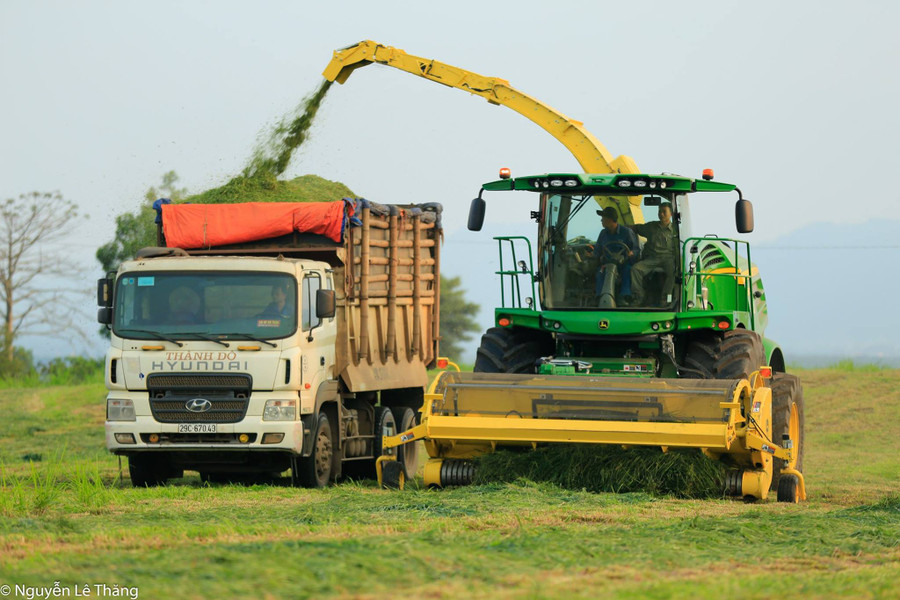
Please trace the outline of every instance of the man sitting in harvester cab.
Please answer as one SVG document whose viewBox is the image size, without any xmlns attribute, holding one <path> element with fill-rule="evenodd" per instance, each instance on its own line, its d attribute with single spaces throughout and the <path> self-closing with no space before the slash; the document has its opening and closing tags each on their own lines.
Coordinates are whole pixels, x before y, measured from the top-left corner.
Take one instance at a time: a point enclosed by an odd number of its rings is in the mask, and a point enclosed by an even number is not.
<svg viewBox="0 0 900 600">
<path fill-rule="evenodd" d="M 626 298 L 632 294 L 632 266 L 640 250 L 637 237 L 633 231 L 626 226 L 618 224 L 618 213 L 616 208 L 610 206 L 596 212 L 600 215 L 603 228 L 600 233 L 594 249 L 594 256 L 600 263 L 596 277 L 595 293 L 599 296 L 603 288 L 606 273 L 611 259 L 616 256 L 623 255 L 624 261 L 619 268 L 621 279 L 620 295 Z"/>
<path fill-rule="evenodd" d="M 633 226 L 634 231 L 647 239 L 642 252 L 641 260 L 636 263 L 631 271 L 632 279 L 632 288 L 636 305 L 644 305 L 649 300 L 646 296 L 647 281 L 654 271 L 661 271 L 664 275 L 664 281 L 662 286 L 663 300 L 672 293 L 674 277 L 678 254 L 678 239 L 672 219 L 672 205 L 666 201 L 659 205 L 658 214 L 659 220 Z"/>
</svg>

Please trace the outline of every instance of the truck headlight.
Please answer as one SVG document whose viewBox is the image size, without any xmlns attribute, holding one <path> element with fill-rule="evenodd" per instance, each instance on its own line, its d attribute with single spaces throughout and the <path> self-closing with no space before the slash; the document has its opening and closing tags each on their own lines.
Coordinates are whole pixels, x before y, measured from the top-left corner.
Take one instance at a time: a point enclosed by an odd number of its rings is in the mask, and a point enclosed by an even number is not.
<svg viewBox="0 0 900 600">
<path fill-rule="evenodd" d="M 263 417 L 263 421 L 287 421 L 296 420 L 296 400 L 268 400 L 265 405 Z"/>
<path fill-rule="evenodd" d="M 136 421 L 133 401 L 129 399 L 107 399 L 107 421 Z"/>
</svg>

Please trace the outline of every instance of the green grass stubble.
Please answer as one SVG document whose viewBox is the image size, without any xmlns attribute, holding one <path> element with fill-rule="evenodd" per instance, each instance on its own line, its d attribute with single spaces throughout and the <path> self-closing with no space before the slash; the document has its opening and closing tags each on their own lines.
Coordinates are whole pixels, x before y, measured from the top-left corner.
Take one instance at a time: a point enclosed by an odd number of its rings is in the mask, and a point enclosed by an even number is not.
<svg viewBox="0 0 900 600">
<path fill-rule="evenodd" d="M 139 490 L 116 483 L 116 459 L 102 453 L 102 403 L 95 386 L 0 391 L 0 460 L 5 466 L 0 499 L 17 488 L 27 497 L 22 507 L 0 515 L 0 583 L 71 584 L 87 578 L 141 587 L 142 597 L 173 596 L 220 597 L 225 594 L 313 597 L 342 595 L 387 596 L 401 590 L 436 597 L 724 597 L 773 597 L 789 589 L 803 589 L 807 597 L 828 597 L 833 593 L 864 597 L 890 596 L 900 573 L 900 507 L 895 478 L 871 473 L 858 478 L 854 465 L 881 462 L 879 473 L 897 473 L 900 442 L 886 424 L 900 403 L 900 370 L 866 373 L 826 370 L 803 373 L 807 402 L 807 479 L 811 502 L 802 505 L 746 504 L 729 500 L 679 500 L 643 494 L 596 494 L 522 480 L 435 492 L 418 488 L 395 493 L 376 490 L 372 483 L 346 484 L 320 491 L 268 486 L 204 486 L 193 476 L 163 489 Z M 33 468 L 54 471 L 59 490 L 48 503 L 28 499 L 49 479 L 33 476 Z M 73 475 L 78 465 L 96 465 L 105 498 L 92 501 L 95 474 Z M 55 447 L 68 448 L 57 468 L 51 464 Z M 42 453 L 42 463 L 24 461 L 22 455 Z"/>
</svg>

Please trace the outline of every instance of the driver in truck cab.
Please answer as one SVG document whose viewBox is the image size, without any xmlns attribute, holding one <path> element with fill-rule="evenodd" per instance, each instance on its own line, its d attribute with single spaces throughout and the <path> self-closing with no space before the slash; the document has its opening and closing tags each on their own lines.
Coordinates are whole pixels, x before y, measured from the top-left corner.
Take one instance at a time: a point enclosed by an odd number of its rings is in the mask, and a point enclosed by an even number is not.
<svg viewBox="0 0 900 600">
<path fill-rule="evenodd" d="M 602 290 L 609 259 L 624 253 L 624 263 L 620 266 L 621 284 L 620 294 L 624 297 L 632 296 L 631 274 L 632 264 L 636 259 L 640 249 L 637 237 L 633 231 L 626 226 L 618 224 L 618 212 L 614 207 L 610 206 L 596 212 L 601 216 L 602 229 L 594 249 L 594 256 L 600 263 L 596 277 L 595 293 L 599 296 Z"/>
<path fill-rule="evenodd" d="M 280 282 L 272 287 L 271 295 L 272 301 L 263 311 L 259 316 L 266 317 L 289 318 L 294 312 L 294 308 L 290 302 L 288 302 L 290 284 L 286 282 Z"/>
</svg>

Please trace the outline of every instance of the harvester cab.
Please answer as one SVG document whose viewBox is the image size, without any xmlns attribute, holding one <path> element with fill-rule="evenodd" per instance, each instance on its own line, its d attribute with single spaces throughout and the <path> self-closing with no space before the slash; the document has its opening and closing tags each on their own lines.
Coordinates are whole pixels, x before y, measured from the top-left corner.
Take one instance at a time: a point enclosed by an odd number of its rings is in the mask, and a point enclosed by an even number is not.
<svg viewBox="0 0 900 600">
<path fill-rule="evenodd" d="M 666 175 L 572 174 L 550 174 L 516 179 L 505 179 L 485 184 L 481 191 L 526 190 L 539 193 L 539 210 L 531 212 L 538 225 L 536 271 L 527 273 L 538 286 L 540 305 L 550 311 L 583 309 L 677 311 L 684 307 L 708 310 L 710 303 L 696 283 L 708 283 L 711 277 L 734 274 L 734 262 L 747 266 L 749 259 L 749 245 L 744 242 L 712 236 L 692 239 L 689 223 L 690 205 L 689 194 L 697 192 L 737 192 L 736 225 L 740 233 L 752 232 L 752 207 L 735 185 Z M 480 230 L 486 204 L 479 193 L 470 210 L 469 229 Z M 734 297 L 730 302 L 722 298 L 723 312 L 751 313 L 753 300 Z M 704 264 L 728 267 L 705 274 L 705 278 L 693 277 Z M 739 316 L 743 326 L 748 328 L 758 314 Z M 523 289 L 521 283 L 505 286 L 513 291 Z M 500 273 L 509 277 L 524 275 L 520 271 Z M 705 249 L 703 264 L 697 256 L 702 245 Z M 683 276 L 686 272 L 692 275 L 686 288 Z M 638 265 L 637 277 L 631 277 L 631 269 Z M 686 254 L 693 259 L 686 264 L 682 259 Z M 496 238 L 508 242 L 510 238 Z"/>
<path fill-rule="evenodd" d="M 736 194 L 735 221 L 739 234 L 753 231 L 752 207 L 735 185 L 676 175 L 616 174 L 550 174 L 503 179 L 485 184 L 469 210 L 469 230 L 481 230 L 486 208 L 483 192 L 528 191 L 537 194 L 539 208 L 530 214 L 539 224 L 535 248 L 525 236 L 500 236 L 501 306 L 495 309 L 495 325 L 483 335 L 473 373 L 442 373 L 426 396 L 420 426 L 384 440 L 385 448 L 422 439 L 431 459 L 425 470 L 425 483 L 436 485 L 458 484 L 471 480 L 473 465 L 465 461 L 498 448 L 555 443 L 587 443 L 696 449 L 729 467 L 724 493 L 764 500 L 772 488 L 783 502 L 803 499 L 803 397 L 798 378 L 785 373 L 781 349 L 763 336 L 767 318 L 764 290 L 747 241 L 710 235 L 696 236 L 690 230 L 690 196 L 699 192 Z M 387 457 L 383 461 L 389 481 L 396 468 Z"/>
</svg>

